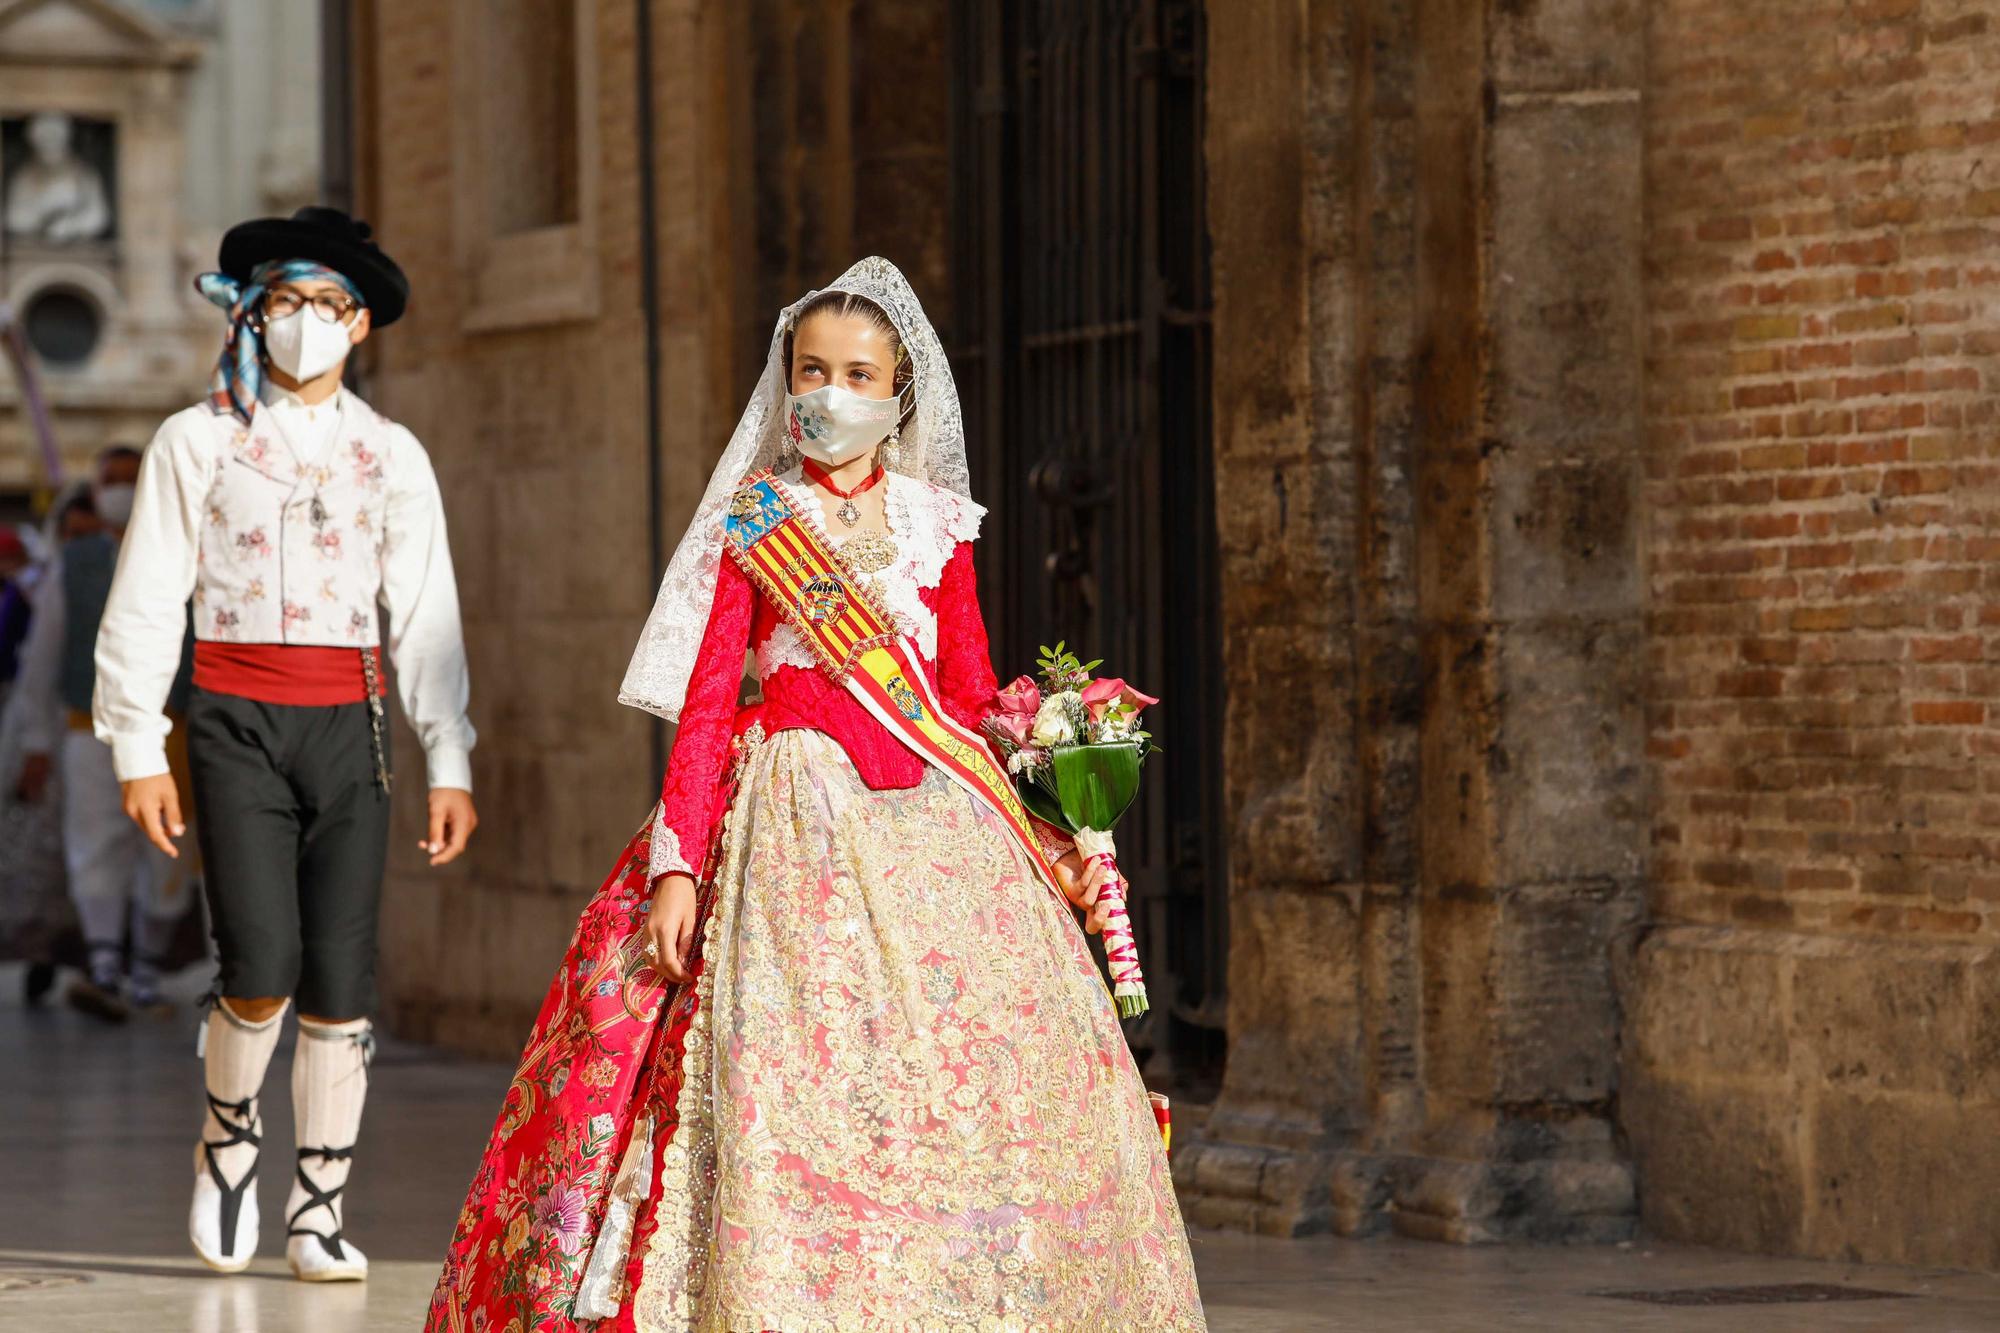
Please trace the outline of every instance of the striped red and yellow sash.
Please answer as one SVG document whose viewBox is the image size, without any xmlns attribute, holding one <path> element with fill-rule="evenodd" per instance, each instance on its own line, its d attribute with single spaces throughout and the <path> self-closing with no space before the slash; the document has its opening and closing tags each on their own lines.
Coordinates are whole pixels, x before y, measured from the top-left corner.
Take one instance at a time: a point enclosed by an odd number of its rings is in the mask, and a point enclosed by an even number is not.
<svg viewBox="0 0 2000 1333">
<path fill-rule="evenodd" d="M 847 566 L 818 525 L 797 512 L 785 490 L 767 471 L 749 478 L 735 496 L 725 523 L 725 546 L 751 580 L 807 642 L 822 668 L 904 743 L 998 815 L 1048 888 L 1060 892 L 1013 784 L 983 739 L 944 712 L 912 645 L 896 630 L 893 620 Z"/>
</svg>

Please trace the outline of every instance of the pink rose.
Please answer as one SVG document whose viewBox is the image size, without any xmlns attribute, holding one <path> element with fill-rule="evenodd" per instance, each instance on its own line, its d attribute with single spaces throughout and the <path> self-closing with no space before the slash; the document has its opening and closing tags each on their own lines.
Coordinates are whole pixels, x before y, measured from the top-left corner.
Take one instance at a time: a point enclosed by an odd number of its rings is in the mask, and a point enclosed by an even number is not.
<svg viewBox="0 0 2000 1333">
<path fill-rule="evenodd" d="M 1081 692 L 1082 699 L 1088 710 L 1092 722 L 1099 722 L 1114 703 L 1122 704 L 1133 716 L 1160 701 L 1156 698 L 1146 695 L 1129 686 L 1122 679 L 1108 678 L 1091 681 Z"/>
<path fill-rule="evenodd" d="M 1017 678 L 997 694 L 996 703 L 1001 713 L 1008 715 L 1022 715 L 1032 719 L 1039 709 L 1042 701 L 1038 687 L 1030 677 L 1024 675 Z"/>
<path fill-rule="evenodd" d="M 1034 714 L 1002 711 L 989 716 L 987 723 L 989 729 L 1017 748 L 1031 747 Z"/>
</svg>

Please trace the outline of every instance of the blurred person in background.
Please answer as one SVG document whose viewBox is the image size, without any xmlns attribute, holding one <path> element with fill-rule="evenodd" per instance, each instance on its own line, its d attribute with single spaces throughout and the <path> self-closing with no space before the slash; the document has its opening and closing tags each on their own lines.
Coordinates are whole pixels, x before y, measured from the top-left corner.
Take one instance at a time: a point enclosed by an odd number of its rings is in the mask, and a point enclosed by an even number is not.
<svg viewBox="0 0 2000 1333">
<path fill-rule="evenodd" d="M 102 531 L 102 524 L 97 515 L 93 497 L 93 486 L 87 482 L 78 482 L 68 488 L 59 499 L 52 512 L 49 533 L 57 550 L 80 538 L 97 534 Z M 46 573 L 46 563 L 41 572 Z"/>
<path fill-rule="evenodd" d="M 25 962 L 24 1001 L 32 1007 L 39 1004 L 55 985 L 57 940 L 70 925 L 61 855 L 60 826 L 52 799 L 24 802 L 14 790 L 22 762 L 14 709 L 8 707 L 33 617 L 35 587 L 43 570 L 18 527 L 0 525 L 0 960 Z M 46 792 L 46 776 L 39 785 Z"/>
<path fill-rule="evenodd" d="M 83 509 L 72 505 L 59 516 L 59 530 L 78 533 L 62 543 L 38 589 L 32 623 L 16 685 L 13 713 L 22 755 L 15 796 L 28 805 L 47 801 L 51 774 L 60 771 L 62 847 L 70 894 L 87 948 L 85 974 L 70 986 L 67 997 L 76 1008 L 106 1021 L 123 1022 L 134 1008 L 158 1015 L 172 1011 L 159 983 L 180 920 L 192 901 L 189 876 L 124 817 L 122 790 L 113 770 L 111 748 L 92 734 L 90 709 L 95 680 L 94 651 L 140 469 L 140 451 L 115 445 L 97 458 L 86 524 Z M 185 637 L 176 693 L 184 703 L 188 672 Z"/>
<path fill-rule="evenodd" d="M 26 588 L 22 581 L 32 564 L 27 546 L 15 526 L 0 526 L 0 707 L 4 707 L 5 701 L 18 672 L 19 655 L 24 645 L 31 614 Z"/>
</svg>

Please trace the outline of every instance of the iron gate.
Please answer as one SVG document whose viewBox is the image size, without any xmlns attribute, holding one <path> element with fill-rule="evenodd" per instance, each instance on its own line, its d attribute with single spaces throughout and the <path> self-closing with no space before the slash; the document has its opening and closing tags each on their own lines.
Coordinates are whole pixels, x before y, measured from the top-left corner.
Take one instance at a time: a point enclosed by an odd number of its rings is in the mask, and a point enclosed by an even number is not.
<svg viewBox="0 0 2000 1333">
<path fill-rule="evenodd" d="M 1210 331 L 1203 150 L 1203 7 L 1186 0 L 973 0 L 955 7 L 954 359 L 965 403 L 975 478 L 993 513 L 981 557 L 997 663 L 1005 677 L 1031 668 L 1037 646 L 1060 639 L 1165 700 L 1151 720 L 1163 752 L 1150 763 L 1141 802 L 1119 829 L 1121 860 L 1134 883 L 1134 917 L 1156 1007 L 1130 1034 L 1148 1056 L 1148 1075 L 1199 1095 L 1219 1077 L 1226 927 L 1220 810 L 1221 699 L 1209 409 Z"/>
</svg>

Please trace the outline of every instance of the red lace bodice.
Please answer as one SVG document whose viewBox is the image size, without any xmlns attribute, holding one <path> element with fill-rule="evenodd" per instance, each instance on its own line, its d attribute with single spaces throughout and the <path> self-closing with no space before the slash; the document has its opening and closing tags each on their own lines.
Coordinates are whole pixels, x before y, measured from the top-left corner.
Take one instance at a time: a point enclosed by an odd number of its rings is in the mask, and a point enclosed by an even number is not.
<svg viewBox="0 0 2000 1333">
<path fill-rule="evenodd" d="M 654 874 L 694 869 L 717 817 L 716 792 L 722 791 L 746 650 L 764 646 L 782 621 L 775 607 L 758 592 L 734 561 L 726 557 L 720 563 L 715 597 L 684 705 L 661 796 L 661 836 L 655 836 Z M 868 787 L 878 790 L 911 788 L 921 783 L 926 764 L 822 670 L 778 664 L 763 676 L 763 702 L 758 718 L 767 734 L 795 728 L 820 731 L 839 743 Z M 920 590 L 924 606 L 935 616 L 937 654 L 922 662 L 945 708 L 961 723 L 977 731 L 991 710 L 997 684 L 978 595 L 970 540 L 956 543 L 936 587 Z"/>
</svg>

